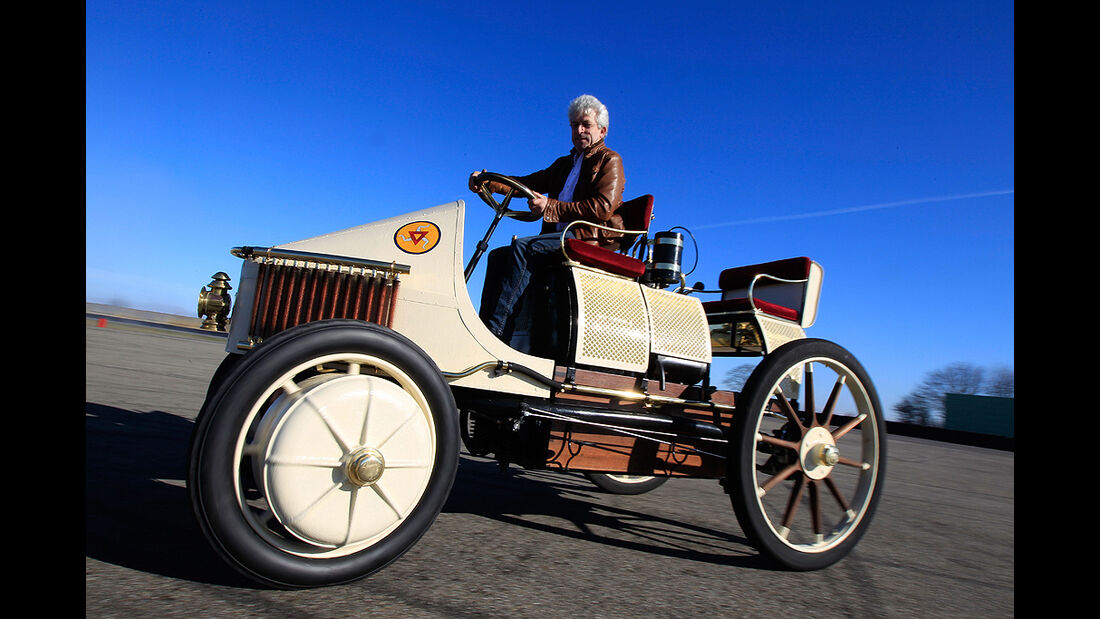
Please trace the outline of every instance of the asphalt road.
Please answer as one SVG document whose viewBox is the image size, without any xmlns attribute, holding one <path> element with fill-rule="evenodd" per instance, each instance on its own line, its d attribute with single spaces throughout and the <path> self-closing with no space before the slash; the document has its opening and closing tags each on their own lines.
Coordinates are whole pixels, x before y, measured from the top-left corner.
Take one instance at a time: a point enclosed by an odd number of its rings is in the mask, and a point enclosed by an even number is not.
<svg viewBox="0 0 1100 619">
<path fill-rule="evenodd" d="M 383 571 L 349 585 L 293 592 L 257 589 L 219 561 L 194 524 L 185 484 L 185 459 L 191 429 L 209 378 L 224 355 L 224 338 L 112 321 L 105 326 L 86 320 L 85 604 L 87 617 L 661 617 L 781 615 L 795 617 L 1002 617 L 1014 615 L 1014 453 L 891 435 L 885 493 L 867 535 L 849 557 L 822 572 L 798 573 L 773 570 L 747 545 L 727 498 L 714 480 L 675 479 L 645 496 L 604 495 L 579 476 L 498 468 L 495 463 L 463 454 L 455 485 L 439 519 L 415 547 Z"/>
</svg>

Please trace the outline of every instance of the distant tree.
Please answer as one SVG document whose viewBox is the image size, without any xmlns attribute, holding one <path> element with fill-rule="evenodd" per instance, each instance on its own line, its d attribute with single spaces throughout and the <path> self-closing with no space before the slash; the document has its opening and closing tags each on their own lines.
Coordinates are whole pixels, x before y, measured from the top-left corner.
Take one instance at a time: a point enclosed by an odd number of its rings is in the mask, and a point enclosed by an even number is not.
<svg viewBox="0 0 1100 619">
<path fill-rule="evenodd" d="M 983 391 L 984 395 L 1003 397 L 1014 397 L 1014 372 L 1011 368 L 1003 367 L 998 367 L 991 371 L 986 381 Z"/>
<path fill-rule="evenodd" d="M 899 421 L 910 424 L 927 426 L 932 423 L 929 407 L 924 404 L 916 398 L 912 393 L 903 398 L 900 402 L 895 405 L 894 409 L 897 414 Z"/>
<path fill-rule="evenodd" d="M 931 372 L 925 380 L 926 385 L 939 391 L 941 396 L 945 393 L 976 394 L 981 391 L 985 373 L 982 368 L 968 363 L 955 363 L 939 370 Z"/>
<path fill-rule="evenodd" d="M 751 374 L 756 366 L 752 364 L 743 364 L 729 370 L 726 374 L 723 380 L 723 385 L 727 390 L 738 392 L 742 390 L 745 382 Z"/>
<path fill-rule="evenodd" d="M 1014 390 L 1014 372 L 1008 368 L 998 368 L 987 374 L 983 368 L 969 363 L 959 362 L 928 373 L 922 382 L 893 408 L 901 421 L 923 425 L 942 425 L 945 421 L 945 395 L 949 393 L 961 394 L 992 395 L 1012 397 Z"/>
</svg>

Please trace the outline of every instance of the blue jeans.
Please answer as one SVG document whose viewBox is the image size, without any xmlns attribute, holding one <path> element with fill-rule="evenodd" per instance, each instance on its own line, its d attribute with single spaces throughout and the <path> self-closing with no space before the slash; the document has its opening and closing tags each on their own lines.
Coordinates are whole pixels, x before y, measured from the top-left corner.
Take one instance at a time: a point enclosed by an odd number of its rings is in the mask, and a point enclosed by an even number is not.
<svg viewBox="0 0 1100 619">
<path fill-rule="evenodd" d="M 560 263 L 563 257 L 561 250 L 561 232 L 554 232 L 530 237 L 515 238 L 510 247 L 502 247 L 490 252 L 487 268 L 483 305 L 480 312 L 490 331 L 498 337 L 507 342 L 506 334 L 510 329 L 513 308 L 527 290 L 533 274 L 550 265 Z M 573 233 L 569 232 L 565 238 L 573 238 Z M 494 295 L 498 283 L 500 292 Z"/>
</svg>

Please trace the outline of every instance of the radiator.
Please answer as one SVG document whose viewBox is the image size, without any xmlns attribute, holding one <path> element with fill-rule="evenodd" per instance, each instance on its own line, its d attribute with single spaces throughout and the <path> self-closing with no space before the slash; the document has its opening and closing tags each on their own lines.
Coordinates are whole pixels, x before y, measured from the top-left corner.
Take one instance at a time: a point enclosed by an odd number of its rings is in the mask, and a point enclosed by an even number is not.
<svg viewBox="0 0 1100 619">
<path fill-rule="evenodd" d="M 255 263 L 254 290 L 241 290 L 239 298 L 251 296 L 248 318 L 247 339 L 254 345 L 278 332 L 312 321 L 337 318 L 362 320 L 392 327 L 397 305 L 400 272 L 408 272 L 409 268 L 391 263 L 380 263 L 296 252 L 243 248 L 237 255 Z M 239 304 L 236 312 L 246 311 Z"/>
</svg>

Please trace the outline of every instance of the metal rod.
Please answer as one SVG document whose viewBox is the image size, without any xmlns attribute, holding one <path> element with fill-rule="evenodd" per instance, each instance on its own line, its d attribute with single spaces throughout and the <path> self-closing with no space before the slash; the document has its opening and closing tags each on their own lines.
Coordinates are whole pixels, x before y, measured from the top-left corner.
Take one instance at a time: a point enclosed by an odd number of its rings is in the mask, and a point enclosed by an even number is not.
<svg viewBox="0 0 1100 619">
<path fill-rule="evenodd" d="M 505 212 L 505 208 L 498 209 L 495 216 L 483 238 L 477 245 L 474 253 L 464 272 L 465 281 L 468 281 L 481 257 L 488 248 L 488 242 Z M 508 194 L 510 199 L 511 193 Z"/>
<path fill-rule="evenodd" d="M 367 259 L 354 258 L 296 250 L 252 247 L 247 246 L 231 248 L 231 254 L 240 258 L 260 257 L 320 262 L 330 264 L 380 270 L 387 270 L 395 273 L 408 274 L 411 270 L 411 266 L 394 262 L 386 262 Z"/>
<path fill-rule="evenodd" d="M 725 455 L 713 453 L 677 442 L 664 440 L 657 437 L 639 433 L 646 430 L 633 431 L 629 429 L 602 423 L 573 418 L 550 411 L 526 407 L 523 414 L 527 416 L 540 417 L 554 420 L 600 427 L 620 434 L 663 444 L 687 453 L 697 453 L 725 460 Z M 706 437 L 676 435 L 672 433 L 671 437 L 712 440 L 726 443 L 725 439 L 710 439 Z"/>
</svg>

